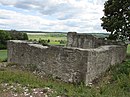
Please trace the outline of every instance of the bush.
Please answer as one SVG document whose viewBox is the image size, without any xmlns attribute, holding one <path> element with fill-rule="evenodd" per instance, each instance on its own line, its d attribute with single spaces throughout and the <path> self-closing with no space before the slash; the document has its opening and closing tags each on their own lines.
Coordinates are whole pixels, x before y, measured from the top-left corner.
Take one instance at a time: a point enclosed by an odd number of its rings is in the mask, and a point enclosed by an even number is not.
<svg viewBox="0 0 130 97">
<path fill-rule="evenodd" d="M 67 41 L 63 40 L 58 41 L 61 43 L 59 44 L 66 44 L 66 42 Z"/>
<path fill-rule="evenodd" d="M 48 46 L 49 41 L 50 42 L 49 38 L 48 40 L 41 39 L 40 38 L 38 42 L 44 46 Z"/>
</svg>

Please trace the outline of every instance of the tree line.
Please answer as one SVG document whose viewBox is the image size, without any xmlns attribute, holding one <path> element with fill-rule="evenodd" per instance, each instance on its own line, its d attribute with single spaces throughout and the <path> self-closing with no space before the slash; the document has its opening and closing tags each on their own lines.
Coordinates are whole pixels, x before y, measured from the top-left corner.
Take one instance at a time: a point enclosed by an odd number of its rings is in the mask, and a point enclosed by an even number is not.
<svg viewBox="0 0 130 97">
<path fill-rule="evenodd" d="M 26 33 L 17 32 L 16 30 L 7 31 L 1 30 L 0 31 L 0 49 L 6 49 L 7 47 L 7 40 L 28 40 L 28 37 Z"/>
</svg>

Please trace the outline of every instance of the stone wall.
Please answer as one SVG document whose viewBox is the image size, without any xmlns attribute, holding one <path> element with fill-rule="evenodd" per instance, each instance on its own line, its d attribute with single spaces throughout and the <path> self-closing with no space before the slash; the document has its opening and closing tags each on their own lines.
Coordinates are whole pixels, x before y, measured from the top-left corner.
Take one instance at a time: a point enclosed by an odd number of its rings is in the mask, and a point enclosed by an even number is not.
<svg viewBox="0 0 130 97">
<path fill-rule="evenodd" d="M 85 49 L 98 47 L 97 44 L 97 40 L 99 40 L 95 37 L 91 35 L 81 34 L 79 34 L 75 32 L 69 32 L 67 35 L 67 47 L 71 47 L 84 48 Z"/>
<path fill-rule="evenodd" d="M 46 46 L 43 46 L 39 44 L 35 44 L 31 42 L 22 41 L 18 40 L 10 40 L 12 41 L 8 41 L 8 62 L 11 63 L 16 63 L 19 65 L 25 66 L 27 65 L 31 67 L 32 63 L 34 65 L 36 65 L 36 69 L 44 75 L 50 75 L 59 79 L 66 82 L 72 82 L 77 83 L 83 81 L 86 85 L 96 78 L 99 77 L 100 74 L 104 72 L 112 65 L 120 63 L 125 59 L 126 53 L 126 46 L 124 45 L 111 45 L 101 46 L 97 48 L 85 49 L 81 48 L 69 47 Z M 82 41 L 83 40 L 79 41 L 82 42 Z M 69 44 L 67 45 L 72 45 L 70 44 Z M 81 43 L 80 46 L 82 46 Z"/>
<path fill-rule="evenodd" d="M 65 48 L 53 46 L 43 46 L 39 44 L 34 44 L 29 42 L 13 40 L 8 42 L 8 62 L 11 63 L 16 63 L 20 65 L 25 65 L 27 64 L 31 66 L 33 64 L 37 66 L 36 69 L 46 75 L 52 75 L 52 76 L 60 79 L 66 82 L 80 82 L 82 79 L 82 73 L 86 72 L 85 71 L 84 63 L 86 63 L 85 60 L 87 58 L 82 58 L 88 56 L 86 52 L 86 56 L 84 56 L 82 52 L 79 49 Z"/>
<path fill-rule="evenodd" d="M 86 84 L 90 82 L 96 78 L 97 78 L 102 74 L 100 73 L 104 73 L 110 66 L 115 65 L 121 63 L 124 59 L 125 61 L 126 53 L 126 46 L 124 45 L 125 46 L 121 45 L 123 46 L 119 45 L 105 45 L 107 46 L 102 46 L 98 48 L 94 49 L 89 49 L 88 52 L 87 70 L 86 75 Z"/>
<path fill-rule="evenodd" d="M 73 32 L 68 32 L 67 37 L 67 47 L 74 47 L 81 48 L 85 49 L 96 48 L 100 46 L 107 45 L 121 45 L 119 44 L 124 45 L 124 43 L 117 41 L 119 42 L 112 40 L 105 40 L 100 38 L 100 39 L 92 35 L 85 34 L 81 33 L 83 34 L 79 33 Z"/>
</svg>

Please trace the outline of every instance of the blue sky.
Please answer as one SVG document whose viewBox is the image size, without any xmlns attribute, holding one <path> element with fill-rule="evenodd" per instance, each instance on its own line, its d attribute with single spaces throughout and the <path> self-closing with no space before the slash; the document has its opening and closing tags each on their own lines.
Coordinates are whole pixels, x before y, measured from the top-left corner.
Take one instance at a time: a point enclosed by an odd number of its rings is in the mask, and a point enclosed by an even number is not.
<svg viewBox="0 0 130 97">
<path fill-rule="evenodd" d="M 0 0 L 0 29 L 10 29 L 21 30 L 48 31 L 56 31 L 65 32 L 74 31 L 80 33 L 89 33 L 96 32 L 94 33 L 102 32 L 106 32 L 104 29 L 103 31 L 101 25 L 101 21 L 100 19 L 103 15 L 103 10 L 104 4 L 106 0 Z"/>
</svg>

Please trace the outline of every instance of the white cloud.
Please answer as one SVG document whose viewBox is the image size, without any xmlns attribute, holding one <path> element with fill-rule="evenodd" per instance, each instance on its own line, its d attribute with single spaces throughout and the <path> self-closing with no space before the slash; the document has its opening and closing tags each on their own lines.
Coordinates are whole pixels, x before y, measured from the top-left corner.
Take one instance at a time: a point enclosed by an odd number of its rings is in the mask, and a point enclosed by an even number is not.
<svg viewBox="0 0 130 97">
<path fill-rule="evenodd" d="M 0 8 L 0 13 L 2 13 L 2 14 L 0 18 L 0 24 L 7 24 L 11 27 L 13 28 L 11 29 L 28 29 L 29 30 L 30 29 L 35 30 L 39 30 L 42 26 L 46 26 L 50 24 L 55 24 L 55 21 L 47 20 L 37 16 L 27 15 L 22 14 L 14 11 L 5 10 L 1 10 Z M 3 19 L 2 17 L 9 17 L 7 19 Z M 6 29 L 6 26 L 5 27 Z"/>
<path fill-rule="evenodd" d="M 0 4 L 4 6 L 11 6 L 12 8 L 12 9 L 8 10 L 4 9 L 0 9 L 1 16 L 0 17 L 0 27 L 8 28 L 12 29 L 16 29 L 22 30 L 20 29 L 34 30 L 53 31 L 68 31 L 87 32 L 103 32 L 100 25 L 101 23 L 100 19 L 103 15 L 102 9 L 103 11 L 103 5 L 106 0 L 0 0 Z M 23 12 L 17 12 L 17 10 L 13 10 L 13 9 L 14 8 L 23 10 Z M 25 15 L 24 12 L 26 9 L 27 13 Z M 33 13 L 30 12 L 35 12 L 35 14 Z"/>
</svg>

